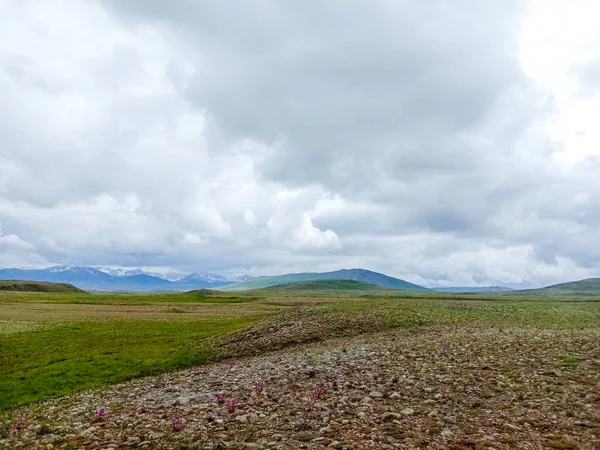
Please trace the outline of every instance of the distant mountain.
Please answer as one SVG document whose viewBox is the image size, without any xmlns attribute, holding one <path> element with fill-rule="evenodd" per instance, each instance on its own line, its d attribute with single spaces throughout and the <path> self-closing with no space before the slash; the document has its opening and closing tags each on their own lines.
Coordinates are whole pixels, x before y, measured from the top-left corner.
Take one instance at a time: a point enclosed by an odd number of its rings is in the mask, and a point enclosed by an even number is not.
<svg viewBox="0 0 600 450">
<path fill-rule="evenodd" d="M 592 295 L 596 294 L 600 295 L 600 278 L 591 278 L 582 280 L 558 284 L 538 289 L 521 292 L 537 292 L 547 294 L 567 294 Z"/>
<path fill-rule="evenodd" d="M 265 277 L 258 277 L 242 282 L 226 286 L 220 288 L 221 290 L 236 291 L 258 289 L 303 281 L 326 280 L 352 280 L 381 286 L 411 290 L 428 291 L 427 288 L 379 273 L 363 269 L 344 269 L 339 271 L 320 273 L 299 273 Z"/>
<path fill-rule="evenodd" d="M 514 289 L 506 287 L 500 286 L 485 286 L 481 287 L 445 287 L 431 288 L 432 291 L 437 292 L 460 293 L 497 292 L 505 292 L 514 291 Z"/>
<path fill-rule="evenodd" d="M 121 268 L 99 267 L 94 267 L 99 270 L 114 276 L 127 276 L 144 274 L 163 279 L 169 281 L 177 281 L 182 279 L 186 277 L 186 274 L 184 274 L 173 272 L 166 273 L 152 272 L 147 272 L 140 269 L 127 269 Z"/>
<path fill-rule="evenodd" d="M 81 289 L 92 290 L 125 290 L 140 291 L 163 290 L 179 290 L 210 289 L 249 279 L 249 276 L 230 278 L 215 274 L 195 274 L 186 275 L 173 273 L 169 274 L 160 274 L 152 272 L 146 272 L 139 269 L 114 269 L 103 267 L 98 268 L 89 266 L 54 266 L 49 268 L 39 269 L 20 269 L 14 268 L 0 269 L 0 280 L 20 280 L 63 283 L 69 283 Z"/>
<path fill-rule="evenodd" d="M 301 281 L 268 287 L 259 289 L 262 291 L 290 291 L 294 292 L 299 291 L 326 292 L 355 293 L 394 293 L 398 289 L 352 280 L 346 280 L 334 279 L 332 280 L 321 280 Z"/>
</svg>

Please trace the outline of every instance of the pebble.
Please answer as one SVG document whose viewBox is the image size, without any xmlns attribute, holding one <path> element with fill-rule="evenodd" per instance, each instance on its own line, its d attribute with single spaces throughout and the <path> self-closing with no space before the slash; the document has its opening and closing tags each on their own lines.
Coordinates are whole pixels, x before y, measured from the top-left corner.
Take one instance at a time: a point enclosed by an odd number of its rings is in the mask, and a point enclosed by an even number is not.
<svg viewBox="0 0 600 450">
<path fill-rule="evenodd" d="M 175 400 L 175 404 L 180 405 L 186 405 L 190 400 L 189 398 L 184 396 L 180 396 Z"/>
<path fill-rule="evenodd" d="M 521 429 L 520 427 L 509 423 L 505 423 L 504 426 L 504 427 L 513 431 L 520 431 Z"/>
<path fill-rule="evenodd" d="M 83 437 L 87 437 L 90 436 L 96 432 L 96 428 L 92 426 L 91 426 L 79 434 Z"/>
<path fill-rule="evenodd" d="M 400 414 L 405 415 L 410 415 L 414 414 L 415 411 L 413 409 L 409 408 L 406 408 L 402 410 L 401 409 Z"/>
<path fill-rule="evenodd" d="M 440 434 L 442 437 L 449 438 L 453 437 L 454 434 L 450 429 L 446 428 L 447 429 L 443 429 Z"/>
<path fill-rule="evenodd" d="M 132 446 L 137 446 L 141 441 L 141 439 L 139 437 L 135 436 L 131 436 L 125 441 L 125 445 Z"/>
<path fill-rule="evenodd" d="M 402 418 L 402 414 L 398 413 L 390 412 L 386 412 L 380 417 L 385 421 L 389 421 Z"/>
</svg>

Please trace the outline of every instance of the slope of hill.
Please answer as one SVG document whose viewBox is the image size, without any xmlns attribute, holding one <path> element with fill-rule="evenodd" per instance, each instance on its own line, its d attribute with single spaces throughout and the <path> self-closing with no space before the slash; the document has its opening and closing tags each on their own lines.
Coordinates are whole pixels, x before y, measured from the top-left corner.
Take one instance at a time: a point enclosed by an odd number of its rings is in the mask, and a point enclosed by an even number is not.
<svg viewBox="0 0 600 450">
<path fill-rule="evenodd" d="M 342 280 L 336 279 L 334 280 L 321 280 L 301 281 L 268 287 L 259 289 L 262 291 L 286 291 L 297 292 L 301 291 L 322 292 L 334 292 L 365 293 L 394 293 L 400 289 L 381 286 L 369 283 L 352 280 Z"/>
<path fill-rule="evenodd" d="M 429 291 L 427 288 L 379 273 L 363 269 L 344 269 L 333 272 L 317 273 L 299 273 L 276 276 L 254 278 L 250 280 L 218 288 L 222 290 L 236 291 L 257 289 L 297 282 L 302 281 L 329 280 L 352 280 L 387 287 L 423 291 Z"/>
<path fill-rule="evenodd" d="M 501 286 L 485 286 L 481 287 L 445 287 L 431 288 L 432 291 L 437 292 L 460 293 L 473 293 L 496 292 L 507 292 L 515 290 L 510 288 Z"/>
<path fill-rule="evenodd" d="M 70 284 L 64 283 L 41 282 L 22 280 L 0 280 L 0 291 L 25 292 L 41 292 L 64 293 L 83 293 L 84 291 Z"/>
<path fill-rule="evenodd" d="M 562 283 L 530 291 L 528 292 L 537 292 L 547 294 L 577 294 L 600 295 L 600 278 L 591 278 L 577 281 Z"/>
<path fill-rule="evenodd" d="M 213 288 L 230 284 L 235 282 L 247 280 L 247 276 L 232 278 L 214 274 L 192 274 L 180 277 L 176 274 L 161 275 L 136 269 L 134 270 L 99 268 L 87 266 L 54 266 L 49 268 L 39 269 L 18 269 L 14 268 L 0 269 L 0 280 L 21 280 L 62 283 L 69 283 L 86 290 L 119 290 L 142 291 L 165 290 L 179 290 L 183 291 L 207 288 Z"/>
</svg>

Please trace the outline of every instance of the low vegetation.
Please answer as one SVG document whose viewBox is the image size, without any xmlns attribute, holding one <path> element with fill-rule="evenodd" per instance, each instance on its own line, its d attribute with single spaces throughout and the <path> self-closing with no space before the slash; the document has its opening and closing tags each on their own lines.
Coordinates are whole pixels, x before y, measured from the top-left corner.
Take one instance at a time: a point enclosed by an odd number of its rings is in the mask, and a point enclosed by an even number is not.
<svg viewBox="0 0 600 450">
<path fill-rule="evenodd" d="M 593 448 L 600 433 L 600 304 L 597 297 L 544 297 L 515 293 L 473 294 L 408 293 L 404 291 L 375 288 L 351 281 L 310 282 L 247 292 L 194 291 L 185 293 L 117 294 L 0 292 L 0 411 L 6 430 L 0 433 L 0 449 L 14 445 L 87 448 L 97 440 L 101 448 L 293 448 L 354 448 L 357 441 L 366 448 L 514 448 L 525 442 L 552 448 Z M 68 400 L 59 398 L 46 405 L 23 405 L 93 387 L 100 387 L 147 375 L 153 375 L 115 388 L 87 390 Z M 201 365 L 188 371 L 172 370 Z"/>
<path fill-rule="evenodd" d="M 9 280 L 0 280 L 0 291 L 11 292 L 29 292 L 74 293 L 84 293 L 84 291 L 70 284 L 64 283 L 43 282 L 33 281 Z"/>
</svg>

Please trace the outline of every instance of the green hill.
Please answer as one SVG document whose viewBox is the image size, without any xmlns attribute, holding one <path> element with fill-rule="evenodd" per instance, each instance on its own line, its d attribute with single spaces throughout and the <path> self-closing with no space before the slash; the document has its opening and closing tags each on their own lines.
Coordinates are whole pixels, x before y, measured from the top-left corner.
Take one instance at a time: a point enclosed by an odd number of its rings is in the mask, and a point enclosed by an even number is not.
<svg viewBox="0 0 600 450">
<path fill-rule="evenodd" d="M 582 280 L 558 284 L 535 290 L 541 293 L 548 294 L 563 294 L 594 295 L 600 295 L 600 278 L 590 278 Z"/>
<path fill-rule="evenodd" d="M 363 269 L 344 269 L 339 271 L 320 273 L 299 273 L 265 277 L 257 277 L 250 280 L 219 288 L 220 290 L 231 291 L 236 291 L 258 289 L 303 281 L 332 280 L 350 280 L 382 286 L 391 288 L 395 288 L 420 291 L 429 291 L 427 288 L 396 278 L 379 273 Z"/>
<path fill-rule="evenodd" d="M 18 280 L 0 280 L 0 292 L 38 292 L 61 293 L 84 293 L 84 291 L 70 284 L 64 283 L 42 282 Z"/>
<path fill-rule="evenodd" d="M 310 281 L 302 281 L 267 287 L 268 288 L 261 288 L 260 291 L 291 291 L 296 292 L 301 291 L 324 292 L 336 292 L 359 293 L 394 293 L 400 289 L 380 286 L 374 284 L 351 280 L 312 280 Z"/>
</svg>

